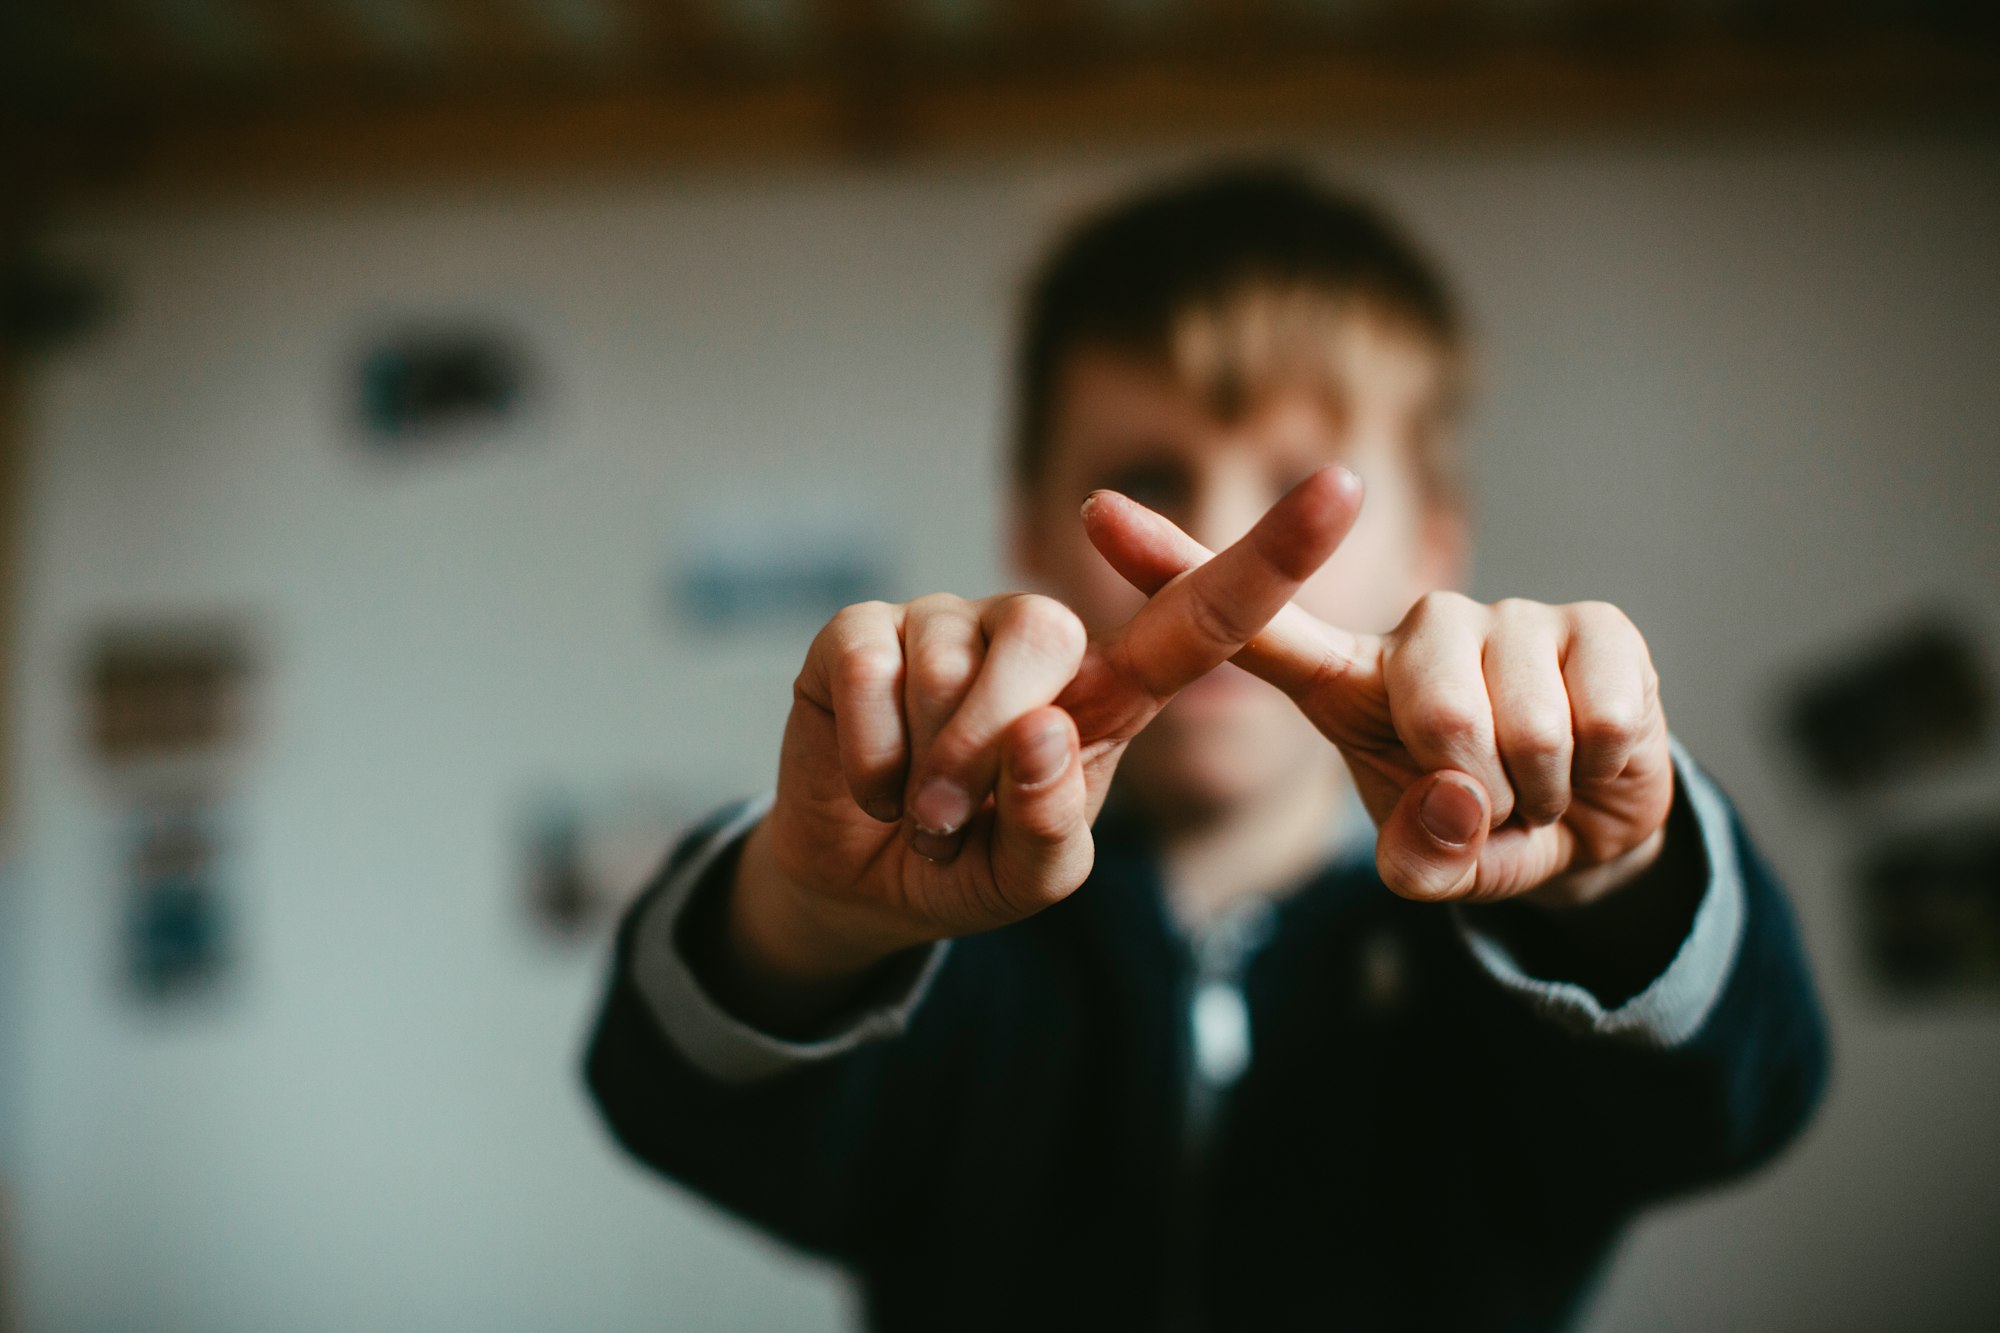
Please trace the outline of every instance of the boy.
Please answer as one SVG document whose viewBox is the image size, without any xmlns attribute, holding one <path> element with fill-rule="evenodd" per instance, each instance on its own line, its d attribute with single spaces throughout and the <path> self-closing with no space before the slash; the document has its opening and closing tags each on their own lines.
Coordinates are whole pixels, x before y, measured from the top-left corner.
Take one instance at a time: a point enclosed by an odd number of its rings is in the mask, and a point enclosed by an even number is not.
<svg viewBox="0 0 2000 1333">
<path fill-rule="evenodd" d="M 626 920 L 586 1071 L 604 1118 L 632 1153 L 739 1215 L 856 1271 L 878 1328 L 1548 1328 L 1571 1321 L 1621 1226 L 1646 1202 L 1748 1170 L 1799 1132 L 1824 1083 L 1826 1037 L 1786 907 L 1723 799 L 1670 738 L 1643 637 L 1614 607 L 1472 602 L 1456 593 L 1467 539 L 1451 444 L 1462 335 L 1441 284 L 1401 237 L 1374 213 L 1283 170 L 1248 167 L 1178 181 L 1091 218 L 1053 253 L 1030 291 L 1020 346 L 1013 509 L 1015 565 L 1043 593 L 847 607 L 818 635 L 798 679 L 773 797 L 734 807 L 686 842 Z"/>
</svg>

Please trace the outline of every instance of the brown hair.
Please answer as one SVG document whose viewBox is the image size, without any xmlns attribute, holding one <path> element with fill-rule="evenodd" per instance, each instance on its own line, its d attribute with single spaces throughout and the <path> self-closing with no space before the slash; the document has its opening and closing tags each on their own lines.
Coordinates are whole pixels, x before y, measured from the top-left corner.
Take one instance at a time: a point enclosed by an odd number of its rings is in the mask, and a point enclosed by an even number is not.
<svg viewBox="0 0 2000 1333">
<path fill-rule="evenodd" d="M 1358 335 L 1385 330 L 1408 337 L 1432 355 L 1436 371 L 1414 431 L 1419 476 L 1433 501 L 1458 499 L 1458 470 L 1450 438 L 1464 388 L 1464 338 L 1457 309 L 1440 275 L 1394 224 L 1368 204 L 1327 187 L 1288 165 L 1254 163 L 1213 168 L 1115 202 L 1082 220 L 1051 250 L 1027 287 L 1016 352 L 1013 472 L 1017 486 L 1032 487 L 1046 467 L 1059 378 L 1070 356 L 1084 347 L 1109 347 L 1167 365 L 1219 418 L 1234 419 L 1277 383 L 1307 384 L 1340 400 Z"/>
</svg>

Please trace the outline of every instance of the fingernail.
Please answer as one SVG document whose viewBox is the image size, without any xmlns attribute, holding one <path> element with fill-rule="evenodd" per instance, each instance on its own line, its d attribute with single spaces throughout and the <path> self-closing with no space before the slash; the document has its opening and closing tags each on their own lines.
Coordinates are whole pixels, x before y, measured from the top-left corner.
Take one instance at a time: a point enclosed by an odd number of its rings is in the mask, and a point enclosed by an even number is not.
<svg viewBox="0 0 2000 1333">
<path fill-rule="evenodd" d="M 1419 821 L 1427 834 L 1440 843 L 1450 846 L 1463 846 L 1475 836 L 1484 817 L 1478 795 L 1462 781 L 1451 779 L 1437 781 L 1424 799 L 1419 811 Z"/>
<path fill-rule="evenodd" d="M 865 809 L 870 817 L 881 823 L 895 823 L 901 818 L 900 803 L 891 797 L 879 797 L 866 804 Z"/>
<path fill-rule="evenodd" d="M 954 859 L 962 842 L 962 836 L 958 834 L 942 834 L 929 831 L 912 824 L 908 831 L 908 841 L 911 849 L 924 858 L 935 863 L 945 864 Z"/>
<path fill-rule="evenodd" d="M 1035 734 L 1016 755 L 1014 769 L 1017 782 L 1026 787 L 1040 787 L 1056 779 L 1067 768 L 1068 754 L 1067 737 L 1062 725 L 1051 723 Z"/>
<path fill-rule="evenodd" d="M 938 834 L 950 834 L 962 827 L 972 813 L 971 797 L 961 786 L 947 778 L 938 777 L 930 780 L 921 788 L 911 807 L 912 818 L 920 830 Z"/>
</svg>

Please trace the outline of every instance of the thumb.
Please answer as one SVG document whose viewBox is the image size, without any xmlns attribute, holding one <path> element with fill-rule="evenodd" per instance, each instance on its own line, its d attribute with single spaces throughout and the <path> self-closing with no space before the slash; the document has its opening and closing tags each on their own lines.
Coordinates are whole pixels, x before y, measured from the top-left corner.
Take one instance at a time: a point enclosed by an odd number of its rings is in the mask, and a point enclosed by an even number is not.
<svg viewBox="0 0 2000 1333">
<path fill-rule="evenodd" d="M 1398 895 L 1416 900 L 1433 901 L 1463 897 L 1474 885 L 1490 818 L 1490 801 L 1483 787 L 1469 775 L 1453 770 L 1440 770 L 1418 780 L 1405 791 L 1380 829 L 1377 845 L 1377 868 L 1385 884 Z"/>
<path fill-rule="evenodd" d="M 1059 901 L 1081 884 L 1091 869 L 1093 853 L 1084 768 L 1075 722 L 1065 710 L 1044 706 L 1025 715 L 1009 726 L 1001 740 L 1001 760 L 992 838 L 992 874 L 1004 900 L 1026 915 Z"/>
</svg>

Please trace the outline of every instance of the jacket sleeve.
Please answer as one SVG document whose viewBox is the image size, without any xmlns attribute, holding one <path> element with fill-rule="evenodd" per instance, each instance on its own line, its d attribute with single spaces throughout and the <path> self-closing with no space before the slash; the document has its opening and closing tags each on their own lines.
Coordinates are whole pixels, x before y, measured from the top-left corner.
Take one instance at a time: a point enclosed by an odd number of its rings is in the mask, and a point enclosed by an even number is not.
<svg viewBox="0 0 2000 1333">
<path fill-rule="evenodd" d="M 704 1073 L 725 1083 L 747 1082 L 836 1057 L 864 1045 L 903 1034 L 951 945 L 942 940 L 891 961 L 856 1000 L 811 1040 L 793 1040 L 767 1033 L 741 1020 L 710 996 L 682 942 L 685 925 L 714 890 L 718 863 L 733 863 L 741 841 L 770 807 L 771 796 L 767 794 L 721 810 L 678 849 L 632 922 L 631 969 L 640 998 L 671 1044 Z"/>
<path fill-rule="evenodd" d="M 752 818 L 738 806 L 687 837 L 620 924 L 607 985 L 584 1052 L 584 1079 L 602 1119 L 616 1140 L 634 1157 L 735 1215 L 809 1252 L 860 1264 L 921 1214 L 922 1164 L 952 1118 L 948 1102 L 965 1094 L 964 1043 L 942 1038 L 979 1026 L 965 997 L 1011 990 L 1005 951 L 961 948 L 948 985 L 936 986 L 945 950 L 922 951 L 888 969 L 854 1014 L 820 1040 L 790 1043 L 749 1028 L 714 1005 L 686 956 L 679 923 L 728 882 Z"/>
<path fill-rule="evenodd" d="M 1476 956 L 1461 924 L 1427 904 L 1384 898 L 1348 926 L 1396 942 L 1402 980 L 1389 1001 L 1345 1000 L 1339 973 L 1327 965 L 1292 982 L 1333 1015 L 1313 1028 L 1327 1069 L 1269 1070 L 1259 1109 L 1278 1124 L 1273 1134 L 1313 1155 L 1305 1179 L 1352 1189 L 1367 1205 L 1358 1245 L 1383 1243 L 1358 1300 L 1398 1311 L 1398 1327 L 1497 1328 L 1566 1326 L 1627 1223 L 1649 1204 L 1739 1177 L 1767 1161 L 1802 1132 L 1828 1080 L 1828 1036 L 1791 913 L 1775 878 L 1725 799 L 1697 813 L 1688 783 L 1679 784 L 1668 836 L 1708 858 L 1709 881 L 1683 947 L 1655 980 L 1631 997 L 1595 996 L 1564 971 L 1562 949 L 1535 949 L 1525 932 L 1507 959 Z M 1368 1146 L 1358 1160 L 1349 1144 L 1313 1148 L 1312 1126 L 1346 1117 Z M 1304 957 L 1343 958 L 1338 921 L 1329 920 L 1326 940 Z M 1714 875 L 1733 866 L 1738 877 L 1734 907 Z M 1283 1176 L 1269 1164 L 1256 1177 L 1263 1192 Z M 1440 1255 L 1449 1255 L 1450 1279 L 1440 1281 Z M 1302 1065 L 1315 1053 L 1302 1042 L 1296 1048 Z M 1363 939 L 1345 945 L 1359 959 Z"/>
<path fill-rule="evenodd" d="M 1688 936 L 1661 976 L 1614 1008 L 1559 975 L 1531 976 L 1496 940 L 1469 938 L 1488 1000 L 1472 996 L 1471 1054 L 1522 1164 L 1518 1188 L 1534 1191 L 1536 1173 L 1584 1183 L 1615 1214 L 1645 1202 L 1741 1175 L 1767 1160 L 1802 1131 L 1825 1090 L 1830 1062 L 1828 1034 L 1793 916 L 1778 881 L 1726 798 L 1676 747 L 1681 776 L 1674 819 L 1700 849 L 1709 879 Z"/>
<path fill-rule="evenodd" d="M 1504 939 L 1483 928 L 1471 914 L 1454 908 L 1454 921 L 1476 961 L 1497 984 L 1515 994 L 1541 1016 L 1576 1033 L 1670 1050 L 1692 1038 L 1717 1004 L 1732 973 L 1742 941 L 1746 898 L 1746 871 L 1728 801 L 1677 740 L 1671 740 L 1676 782 L 1685 808 L 1682 828 L 1697 841 L 1706 882 L 1686 934 L 1662 972 L 1637 992 L 1609 1006 L 1584 983 L 1555 974 L 1536 976 Z"/>
</svg>

